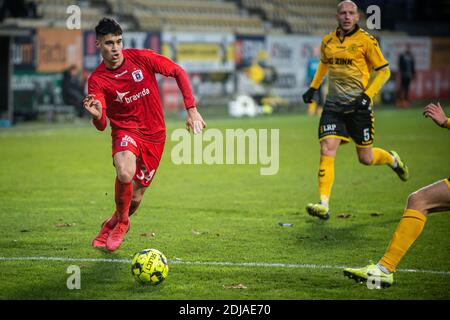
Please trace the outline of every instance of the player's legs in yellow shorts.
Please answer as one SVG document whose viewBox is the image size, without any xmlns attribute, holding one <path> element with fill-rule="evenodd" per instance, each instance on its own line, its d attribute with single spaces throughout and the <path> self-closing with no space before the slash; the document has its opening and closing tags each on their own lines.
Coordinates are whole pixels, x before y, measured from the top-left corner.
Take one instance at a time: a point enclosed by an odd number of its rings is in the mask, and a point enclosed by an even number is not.
<svg viewBox="0 0 450 320">
<path fill-rule="evenodd" d="M 318 203 L 309 203 L 306 207 L 307 214 L 326 220 L 330 218 L 329 209 L 329 201 L 334 180 L 334 163 L 337 151 L 341 143 L 349 142 L 350 137 L 354 141 L 357 147 L 357 153 L 360 162 L 366 165 L 389 165 L 404 182 L 409 178 L 409 172 L 407 167 L 395 151 L 388 152 L 380 148 L 373 147 L 374 131 L 374 118 L 372 110 L 363 110 L 351 112 L 325 110 L 321 116 L 318 133 L 321 151 L 318 176 L 318 180 L 320 200 Z"/>
</svg>

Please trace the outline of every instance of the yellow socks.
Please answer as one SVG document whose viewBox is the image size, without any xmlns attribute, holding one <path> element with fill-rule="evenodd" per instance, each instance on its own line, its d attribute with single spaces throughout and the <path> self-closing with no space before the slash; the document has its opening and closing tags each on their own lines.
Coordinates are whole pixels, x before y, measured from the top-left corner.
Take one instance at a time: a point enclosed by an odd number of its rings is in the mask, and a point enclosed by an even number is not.
<svg viewBox="0 0 450 320">
<path fill-rule="evenodd" d="M 393 236 L 386 252 L 379 263 L 385 267 L 391 272 L 395 272 L 398 264 L 410 247 L 420 235 L 424 227 L 426 220 L 426 216 L 420 212 L 412 209 L 406 209 L 402 218 Z"/>
<path fill-rule="evenodd" d="M 373 161 L 371 165 L 378 165 L 387 164 L 393 167 L 394 165 L 395 160 L 393 156 L 388 152 L 380 148 L 372 148 L 373 154 Z"/>
<path fill-rule="evenodd" d="M 317 107 L 317 103 L 314 101 L 311 102 L 313 103 L 308 104 L 308 115 L 314 115 L 316 112 Z"/>
<path fill-rule="evenodd" d="M 334 157 L 327 156 L 321 155 L 320 160 L 319 172 L 318 176 L 319 182 L 319 192 L 321 201 L 328 203 L 330 197 L 331 191 L 332 186 L 334 181 Z"/>
</svg>

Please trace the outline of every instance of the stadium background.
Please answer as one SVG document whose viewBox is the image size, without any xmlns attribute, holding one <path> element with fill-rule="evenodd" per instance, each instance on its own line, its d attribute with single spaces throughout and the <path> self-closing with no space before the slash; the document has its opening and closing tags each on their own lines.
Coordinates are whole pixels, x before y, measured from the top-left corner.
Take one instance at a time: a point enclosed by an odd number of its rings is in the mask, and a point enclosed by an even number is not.
<svg viewBox="0 0 450 320">
<path fill-rule="evenodd" d="M 306 215 L 304 208 L 307 203 L 317 200 L 317 171 L 319 160 L 317 133 L 318 116 L 306 116 L 308 107 L 299 99 L 307 86 L 307 64 L 322 36 L 335 28 L 336 1 L 324 0 L 231 1 L 173 0 L 132 1 L 0 0 L 0 185 L 0 299 L 168 299 L 269 299 L 450 299 L 450 256 L 449 213 L 437 214 L 429 218 L 423 234 L 404 258 L 394 286 L 387 290 L 371 290 L 342 276 L 342 266 L 361 266 L 382 254 L 400 219 L 408 193 L 448 176 L 450 169 L 448 158 L 449 134 L 421 115 L 424 104 L 440 99 L 449 115 L 449 1 L 356 1 L 364 13 L 370 3 L 381 7 L 381 31 L 369 31 L 376 35 L 393 72 L 390 81 L 376 99 L 376 145 L 399 151 L 411 170 L 411 180 L 404 184 L 387 168 L 367 168 L 358 163 L 353 144 L 340 148 L 336 164 L 336 180 L 333 189 L 332 218 L 324 223 Z M 169 139 L 157 176 L 132 222 L 132 227 L 122 247 L 111 255 L 92 250 L 90 244 L 102 221 L 113 212 L 115 172 L 111 164 L 111 139 L 109 133 L 96 131 L 87 117 L 77 118 L 77 106 L 64 104 L 62 93 L 63 72 L 74 63 L 83 82 L 101 59 L 95 49 L 93 29 L 102 16 L 116 17 L 124 29 L 125 46 L 152 48 L 175 59 L 187 69 L 207 126 L 224 132 L 229 129 L 280 129 L 280 171 L 274 176 L 260 176 L 260 165 L 175 165 L 170 158 L 175 142 Z M 170 272 L 167 281 L 156 288 L 135 287 L 128 263 L 135 252 L 149 247 L 160 249 L 169 258 Z M 398 108 L 394 102 L 398 84 L 397 61 L 407 42 L 412 45 L 418 71 L 411 89 L 413 102 L 410 108 Z M 167 120 L 168 137 L 177 129 L 185 127 L 180 94 L 172 80 L 160 77 L 160 83 Z M 242 93 L 266 104 L 265 115 L 229 119 L 228 104 Z M 71 3 L 81 7 L 81 30 L 66 30 L 67 8 Z M 82 271 L 81 290 L 69 290 L 67 268 L 77 264 Z M 366 28 L 364 17 L 359 25 Z"/>
<path fill-rule="evenodd" d="M 264 113 L 294 111 L 303 112 L 307 109 L 300 98 L 308 85 L 307 66 L 323 36 L 336 27 L 335 15 L 337 0 L 282 0 L 268 1 L 246 0 L 237 1 L 213 0 L 132 0 L 128 1 L 110 0 L 23 0 L 17 1 L 1 0 L 0 16 L 1 60 L 11 62 L 3 65 L 0 71 L 1 86 L 0 111 L 1 126 L 6 126 L 23 121 L 41 119 L 52 121 L 73 119 L 81 107 L 64 102 L 61 85 L 64 71 L 72 65 L 77 65 L 81 84 L 85 89 L 86 79 L 101 60 L 94 43 L 95 39 L 94 27 L 102 16 L 115 17 L 124 29 L 124 47 L 149 48 L 172 58 L 188 71 L 197 101 L 207 114 L 227 114 L 229 102 L 243 94 L 255 98 L 256 105 L 269 108 L 261 109 Z M 405 0 L 400 1 L 356 1 L 361 10 L 361 26 L 367 30 L 365 12 L 368 5 L 377 4 L 381 10 L 381 30 L 369 30 L 379 39 L 383 53 L 390 62 L 392 77 L 376 100 L 386 104 L 393 104 L 399 85 L 397 73 L 398 56 L 410 43 L 416 62 L 417 75 L 411 86 L 411 98 L 416 99 L 450 98 L 450 29 L 448 20 L 450 5 L 447 1 L 424 2 Z M 175 114 L 182 109 L 182 100 L 174 80 L 160 77 L 159 81 L 166 114 Z M 71 15 L 67 8 L 74 3 L 81 8 L 81 30 L 69 30 L 65 24 Z"/>
</svg>

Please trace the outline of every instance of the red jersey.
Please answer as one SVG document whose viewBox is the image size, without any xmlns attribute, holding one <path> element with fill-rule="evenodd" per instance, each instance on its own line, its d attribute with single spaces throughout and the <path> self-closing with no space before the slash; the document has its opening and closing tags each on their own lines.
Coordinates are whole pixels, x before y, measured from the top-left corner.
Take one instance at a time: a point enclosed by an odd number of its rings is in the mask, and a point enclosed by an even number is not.
<svg viewBox="0 0 450 320">
<path fill-rule="evenodd" d="M 165 124 L 160 94 L 155 74 L 157 73 L 175 78 L 183 96 L 185 108 L 194 107 L 195 103 L 187 74 L 182 68 L 171 60 L 150 50 L 144 49 L 123 49 L 124 59 L 122 65 L 116 69 L 108 69 L 103 62 L 94 70 L 88 80 L 88 94 L 94 94 L 96 99 L 102 103 L 103 111 L 101 120 L 92 120 L 97 129 L 103 131 L 106 127 L 106 117 L 109 117 L 112 132 L 122 129 L 131 130 L 143 138 L 147 138 L 154 141 L 165 141 Z"/>
</svg>

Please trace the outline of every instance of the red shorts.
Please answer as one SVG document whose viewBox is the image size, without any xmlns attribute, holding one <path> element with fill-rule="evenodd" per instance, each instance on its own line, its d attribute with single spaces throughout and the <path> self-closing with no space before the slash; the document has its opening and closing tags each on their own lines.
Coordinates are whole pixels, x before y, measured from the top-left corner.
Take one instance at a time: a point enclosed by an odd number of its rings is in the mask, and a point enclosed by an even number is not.
<svg viewBox="0 0 450 320">
<path fill-rule="evenodd" d="M 148 187 L 153 179 L 160 162 L 163 153 L 165 142 L 150 142 L 138 137 L 137 135 L 132 132 L 123 130 L 118 130 L 112 133 L 112 156 L 118 152 L 128 150 L 137 156 L 136 165 L 136 171 L 133 179 L 138 182 L 144 187 Z"/>
</svg>

